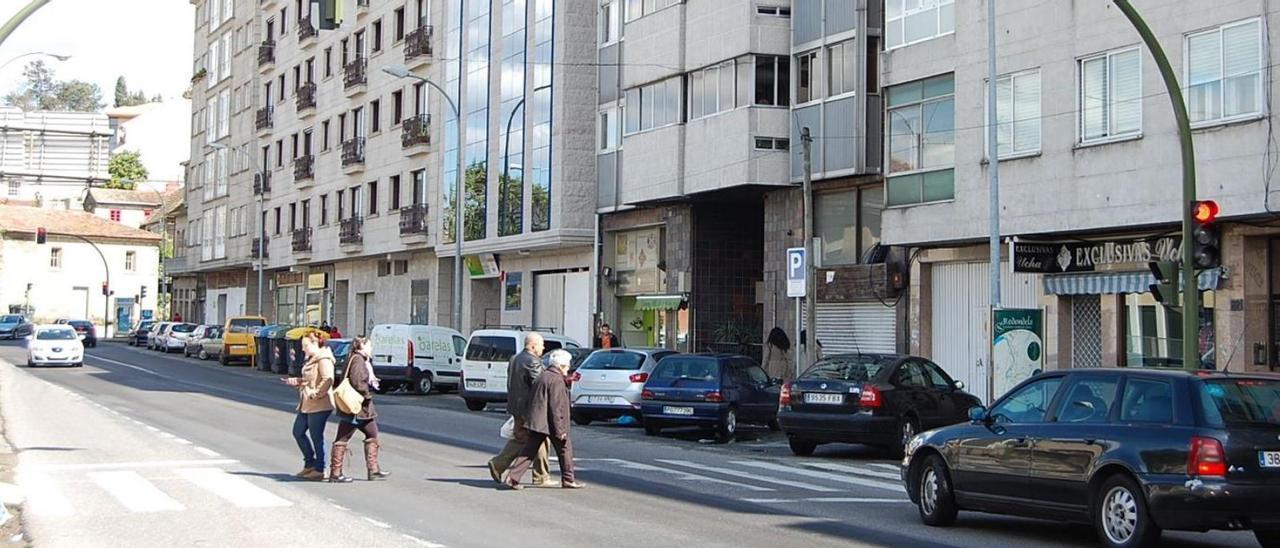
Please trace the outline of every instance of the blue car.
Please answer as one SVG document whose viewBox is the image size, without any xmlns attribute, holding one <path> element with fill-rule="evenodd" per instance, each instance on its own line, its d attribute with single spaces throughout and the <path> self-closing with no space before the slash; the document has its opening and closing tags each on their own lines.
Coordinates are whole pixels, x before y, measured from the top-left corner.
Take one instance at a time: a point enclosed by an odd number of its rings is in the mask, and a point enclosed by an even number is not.
<svg viewBox="0 0 1280 548">
<path fill-rule="evenodd" d="M 733 438 L 740 423 L 766 425 L 773 430 L 778 430 L 777 414 L 781 382 L 771 377 L 752 359 L 744 356 L 727 354 L 682 354 L 667 357 L 661 360 L 647 381 L 642 392 L 641 409 L 646 435 L 657 435 L 664 427 L 698 426 L 715 429 L 717 442 L 725 443 Z"/>
</svg>

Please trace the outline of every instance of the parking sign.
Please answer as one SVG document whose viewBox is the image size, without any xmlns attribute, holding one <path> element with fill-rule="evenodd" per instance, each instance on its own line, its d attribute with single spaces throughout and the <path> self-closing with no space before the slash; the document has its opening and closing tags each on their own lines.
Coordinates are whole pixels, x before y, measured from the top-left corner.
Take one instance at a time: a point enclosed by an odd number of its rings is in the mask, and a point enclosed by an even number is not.
<svg viewBox="0 0 1280 548">
<path fill-rule="evenodd" d="M 807 281 L 805 267 L 805 248 L 787 248 L 787 296 L 794 298 L 805 297 L 807 292 Z"/>
</svg>

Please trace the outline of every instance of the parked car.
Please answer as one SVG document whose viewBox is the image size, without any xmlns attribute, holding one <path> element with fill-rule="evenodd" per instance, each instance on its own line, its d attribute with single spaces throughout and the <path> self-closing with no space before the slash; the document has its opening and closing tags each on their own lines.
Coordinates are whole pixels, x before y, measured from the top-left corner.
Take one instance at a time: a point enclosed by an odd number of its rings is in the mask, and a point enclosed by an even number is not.
<svg viewBox="0 0 1280 548">
<path fill-rule="evenodd" d="M 830 443 L 851 443 L 877 446 L 900 452 L 914 435 L 922 431 L 968 421 L 968 409 L 981 403 L 979 399 L 963 390 L 963 384 L 950 378 L 941 367 L 923 358 L 889 354 L 845 354 L 826 357 L 813 365 L 795 380 L 784 385 L 781 390 L 778 419 L 794 454 L 810 456 L 818 445 Z"/>
<path fill-rule="evenodd" d="M 187 341 L 197 326 L 189 323 L 174 323 L 168 327 L 163 335 L 158 339 L 157 346 L 160 351 L 167 353 L 174 351 L 182 351 L 186 346 Z"/>
<path fill-rule="evenodd" d="M 220 358 L 224 347 L 224 327 L 216 325 L 207 326 L 206 332 L 201 342 L 201 346 L 196 352 L 196 356 L 202 360 L 206 360 L 216 358 Z"/>
<path fill-rule="evenodd" d="M 596 351 L 588 356 L 572 375 L 571 399 L 572 405 L 571 417 L 576 424 L 587 425 L 598 419 L 610 419 L 628 415 L 640 419 L 641 397 L 646 382 L 660 360 L 677 352 L 660 348 L 612 348 Z"/>
<path fill-rule="evenodd" d="M 585 360 L 598 349 L 594 348 L 560 348 L 571 354 L 571 364 L 569 370 L 570 374 L 575 373 Z M 543 361 L 544 367 L 549 365 L 549 360 L 550 352 L 543 353 Z"/>
<path fill-rule="evenodd" d="M 488 403 L 505 402 L 507 397 L 507 369 L 509 360 L 524 347 L 525 331 L 509 329 L 483 329 L 474 331 L 468 341 L 462 367 L 463 384 L 460 391 L 468 409 L 475 411 L 482 411 Z M 540 333 L 544 340 L 544 354 L 559 348 L 571 349 L 582 347 L 578 342 L 570 338 L 548 333 Z"/>
<path fill-rule="evenodd" d="M 131 346 L 146 346 L 149 333 L 156 323 L 154 320 L 141 320 L 134 329 L 129 332 L 128 337 L 128 344 Z"/>
<path fill-rule="evenodd" d="M 920 434 L 911 441 L 901 471 L 909 495 L 926 525 L 951 525 L 960 509 L 1093 524 L 1104 546 L 1141 546 L 1156 543 L 1161 530 L 1253 529 L 1262 546 L 1280 546 L 1280 514 L 1274 506 L 1280 485 L 1280 375 L 1167 371 L 1128 368 L 1045 373 L 1021 383 L 989 408 L 973 407 L 970 422 Z"/>
<path fill-rule="evenodd" d="M 66 324 L 74 328 L 77 333 L 79 338 L 84 346 L 88 348 L 96 348 L 98 340 L 95 326 L 90 322 L 86 320 L 69 320 Z"/>
<path fill-rule="evenodd" d="M 334 356 L 335 360 L 335 379 L 341 379 L 344 375 L 346 364 L 350 357 L 352 348 L 352 339 L 327 339 L 326 346 L 330 349 Z"/>
<path fill-rule="evenodd" d="M 159 322 L 153 326 L 147 335 L 147 340 L 146 347 L 151 350 L 159 350 L 158 343 L 168 330 L 176 322 Z"/>
<path fill-rule="evenodd" d="M 207 360 L 211 355 L 215 355 L 220 352 L 222 340 L 221 335 L 221 327 L 213 325 L 199 325 L 187 338 L 183 351 L 184 357 L 190 357 L 195 356 L 202 360 Z M 212 341 L 216 345 L 217 350 L 211 354 L 208 349 Z"/>
<path fill-rule="evenodd" d="M 258 330 L 266 325 L 266 319 L 260 316 L 238 316 L 227 319 L 222 329 L 223 343 L 222 348 L 218 355 L 220 364 L 224 366 L 229 365 L 232 361 L 243 360 L 250 364 L 254 363 L 256 352 L 256 336 Z"/>
<path fill-rule="evenodd" d="M 777 416 L 781 382 L 769 376 L 752 358 L 738 355 L 702 353 L 673 355 L 662 359 L 644 384 L 641 407 L 645 433 L 654 436 L 665 427 L 682 426 L 697 426 L 714 428 L 718 442 L 728 442 L 736 434 L 739 423 L 767 425 L 772 430 L 778 430 Z"/>
<path fill-rule="evenodd" d="M 375 373 L 383 384 L 383 390 L 398 385 L 406 385 L 418 394 L 427 394 L 436 389 L 458 388 L 466 340 L 457 330 L 441 326 L 398 324 L 381 324 L 374 327 L 369 337 L 372 344 L 372 361 Z"/>
<path fill-rule="evenodd" d="M 83 366 L 84 348 L 75 329 L 68 325 L 50 324 L 35 326 L 27 342 L 27 367 L 33 367 L 40 365 L 69 365 L 77 367 Z"/>
<path fill-rule="evenodd" d="M 0 316 L 0 337 L 6 338 L 12 340 L 17 339 L 19 336 L 17 332 L 19 327 L 27 322 L 25 317 L 19 314 L 6 314 Z"/>
</svg>

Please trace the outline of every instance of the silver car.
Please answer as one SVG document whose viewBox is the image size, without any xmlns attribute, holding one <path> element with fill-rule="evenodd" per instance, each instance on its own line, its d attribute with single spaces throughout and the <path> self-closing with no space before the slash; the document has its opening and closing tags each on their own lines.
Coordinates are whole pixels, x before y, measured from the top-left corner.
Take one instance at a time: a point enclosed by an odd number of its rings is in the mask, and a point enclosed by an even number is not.
<svg viewBox="0 0 1280 548">
<path fill-rule="evenodd" d="M 167 332 L 168 328 L 172 326 L 176 322 L 160 322 L 152 326 L 147 335 L 147 340 L 146 347 L 151 350 L 159 350 L 159 343 Z"/>
<path fill-rule="evenodd" d="M 576 424 L 585 425 L 597 419 L 611 419 L 626 415 L 640 418 L 641 395 L 645 383 L 658 362 L 663 358 L 677 353 L 671 350 L 660 348 L 618 348 L 597 350 L 587 358 L 572 376 L 573 384 L 571 389 L 572 419 Z"/>
</svg>

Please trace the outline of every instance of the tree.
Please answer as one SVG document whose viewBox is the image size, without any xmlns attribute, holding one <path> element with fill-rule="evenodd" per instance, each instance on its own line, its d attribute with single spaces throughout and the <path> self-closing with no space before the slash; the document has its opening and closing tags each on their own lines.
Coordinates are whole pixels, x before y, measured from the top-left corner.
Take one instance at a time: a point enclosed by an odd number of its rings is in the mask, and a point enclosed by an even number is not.
<svg viewBox="0 0 1280 548">
<path fill-rule="evenodd" d="M 161 100 L 159 94 L 155 95 L 152 99 L 148 99 L 142 89 L 130 93 L 124 76 L 119 76 L 116 81 L 114 93 L 114 107 L 124 107 L 140 105 L 150 102 L 158 102 Z"/>
<path fill-rule="evenodd" d="M 128 91 L 125 79 L 123 76 L 119 76 L 116 81 L 114 91 L 114 107 L 119 107 L 124 106 L 124 104 L 128 99 Z"/>
<path fill-rule="evenodd" d="M 26 80 L 15 90 L 5 95 L 4 102 L 28 111 L 44 110 L 61 111 L 94 112 L 101 110 L 104 106 L 101 90 L 96 84 L 79 80 L 60 81 L 55 78 L 54 71 L 41 60 L 36 60 L 26 66 L 23 73 Z"/>
<path fill-rule="evenodd" d="M 145 181 L 150 175 L 140 159 L 140 153 L 133 151 L 126 151 L 111 155 L 107 169 L 112 179 L 104 187 L 111 189 L 133 190 L 137 181 Z"/>
</svg>

